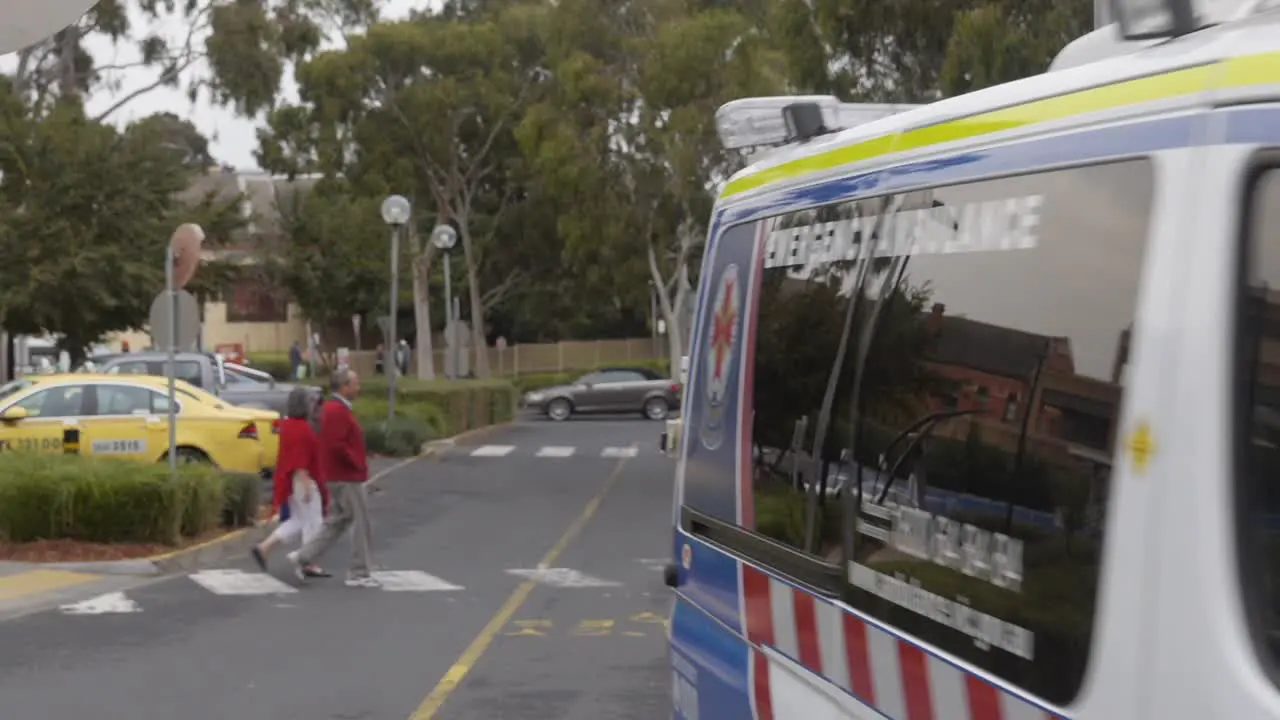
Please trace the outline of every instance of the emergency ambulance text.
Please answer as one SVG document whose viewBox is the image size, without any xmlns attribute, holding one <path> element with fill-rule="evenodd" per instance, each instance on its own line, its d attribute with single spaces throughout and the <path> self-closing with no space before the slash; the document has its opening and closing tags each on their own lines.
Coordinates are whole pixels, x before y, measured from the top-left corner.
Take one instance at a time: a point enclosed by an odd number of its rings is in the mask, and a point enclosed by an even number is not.
<svg viewBox="0 0 1280 720">
<path fill-rule="evenodd" d="M 873 256 L 879 257 L 1023 250 L 1033 249 L 1038 246 L 1044 196 L 1038 194 L 1024 196 L 914 209 L 896 209 L 883 214 L 862 214 L 867 202 L 849 203 L 834 209 L 838 219 L 825 222 L 813 222 L 813 210 L 783 217 L 767 235 L 764 267 L 820 267 L 838 262 L 851 262 L 865 255 L 863 242 L 878 230 Z"/>
</svg>

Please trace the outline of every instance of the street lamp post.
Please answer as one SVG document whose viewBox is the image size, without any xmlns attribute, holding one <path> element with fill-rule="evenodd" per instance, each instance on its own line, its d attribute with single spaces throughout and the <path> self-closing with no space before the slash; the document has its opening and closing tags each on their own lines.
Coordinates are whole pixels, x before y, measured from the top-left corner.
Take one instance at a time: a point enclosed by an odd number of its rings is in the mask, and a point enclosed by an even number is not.
<svg viewBox="0 0 1280 720">
<path fill-rule="evenodd" d="M 447 359 L 446 364 L 446 376 L 451 378 L 458 376 L 458 364 L 456 326 L 453 308 L 451 285 L 450 250 L 455 246 L 457 239 L 457 232 L 453 227 L 447 224 L 438 224 L 431 233 L 431 241 L 443 254 L 443 264 L 445 288 L 446 330 Z"/>
<path fill-rule="evenodd" d="M 402 226 L 409 221 L 411 210 L 410 202 L 404 197 L 397 195 L 391 195 L 384 200 L 381 207 L 381 217 L 391 229 L 391 282 L 388 327 L 388 359 L 393 368 L 389 374 L 388 425 L 392 423 L 395 416 L 399 367 L 395 359 L 395 353 L 397 346 L 397 334 L 396 323 L 398 306 L 399 232 Z"/>
</svg>

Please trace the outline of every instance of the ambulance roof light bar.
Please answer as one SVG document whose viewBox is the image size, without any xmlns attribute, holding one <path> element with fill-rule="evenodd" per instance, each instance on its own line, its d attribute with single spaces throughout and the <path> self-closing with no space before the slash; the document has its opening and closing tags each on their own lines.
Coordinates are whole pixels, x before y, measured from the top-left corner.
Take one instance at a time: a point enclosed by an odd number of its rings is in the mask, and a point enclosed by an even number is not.
<svg viewBox="0 0 1280 720">
<path fill-rule="evenodd" d="M 729 102 L 718 109 L 716 115 L 717 130 L 724 148 L 741 149 L 806 141 L 819 135 L 846 129 L 919 107 L 911 104 L 844 103 L 831 96 L 810 95 L 749 98 Z"/>
<path fill-rule="evenodd" d="M 1178 37 L 1196 30 L 1198 24 L 1193 7 L 1193 0 L 1111 0 L 1112 16 L 1118 24 L 1121 36 L 1127 40 L 1141 40 Z"/>
<path fill-rule="evenodd" d="M 1180 37 L 1212 25 L 1248 17 L 1266 8 L 1266 4 L 1255 0 L 1110 0 L 1110 18 L 1118 24 L 1120 35 L 1127 40 L 1166 39 Z"/>
</svg>

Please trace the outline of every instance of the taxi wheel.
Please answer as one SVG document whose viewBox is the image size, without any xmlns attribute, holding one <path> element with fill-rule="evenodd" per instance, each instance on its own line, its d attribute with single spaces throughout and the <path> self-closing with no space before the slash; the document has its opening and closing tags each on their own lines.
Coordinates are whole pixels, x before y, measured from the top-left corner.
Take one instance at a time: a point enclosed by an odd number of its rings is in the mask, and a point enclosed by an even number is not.
<svg viewBox="0 0 1280 720">
<path fill-rule="evenodd" d="M 211 464 L 211 459 L 203 452 L 195 448 L 181 447 L 177 449 L 177 459 L 180 464 Z"/>
</svg>

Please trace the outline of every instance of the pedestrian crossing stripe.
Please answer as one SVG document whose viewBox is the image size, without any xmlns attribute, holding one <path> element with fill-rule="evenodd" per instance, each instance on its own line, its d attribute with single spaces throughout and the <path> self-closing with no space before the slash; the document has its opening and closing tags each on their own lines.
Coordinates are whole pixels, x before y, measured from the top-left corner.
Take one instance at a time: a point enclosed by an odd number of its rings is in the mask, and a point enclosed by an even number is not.
<svg viewBox="0 0 1280 720">
<path fill-rule="evenodd" d="M 236 595 L 243 596 L 288 594 L 298 592 L 296 588 L 266 573 L 245 572 L 233 569 L 223 570 L 207 570 L 194 573 L 189 576 L 192 581 L 216 595 Z"/>
<path fill-rule="evenodd" d="M 468 454 L 472 457 L 486 457 L 490 458 L 505 457 L 515 452 L 518 447 L 510 445 L 483 445 L 470 450 Z M 540 446 L 534 453 L 535 457 L 544 458 L 568 458 L 579 454 L 578 448 L 571 446 Z M 600 449 L 599 457 L 606 458 L 635 458 L 639 452 L 635 446 L 611 446 Z"/>
<path fill-rule="evenodd" d="M 190 580 L 212 593 L 227 596 L 247 596 L 292 594 L 298 592 L 297 588 L 267 573 L 242 571 L 233 569 L 199 571 L 189 575 Z M 458 591 L 464 588 L 425 572 L 416 570 L 388 571 L 383 570 L 370 573 L 380 584 L 379 590 L 391 592 L 425 592 Z"/>
<path fill-rule="evenodd" d="M 573 569 L 565 568 L 546 568 L 540 567 L 528 569 L 508 569 L 506 573 L 552 587 L 566 588 L 619 587 L 621 583 L 592 576 Z"/>
</svg>

